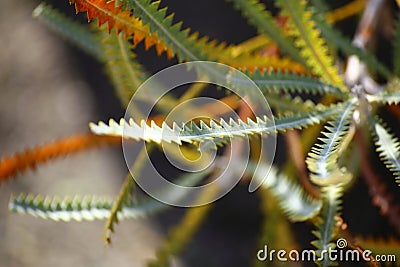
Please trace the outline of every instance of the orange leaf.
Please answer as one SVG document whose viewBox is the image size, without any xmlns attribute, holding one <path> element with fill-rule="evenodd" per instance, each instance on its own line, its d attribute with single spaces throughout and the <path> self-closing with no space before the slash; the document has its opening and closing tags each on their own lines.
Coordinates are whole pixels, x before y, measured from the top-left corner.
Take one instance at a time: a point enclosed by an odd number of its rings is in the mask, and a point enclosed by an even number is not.
<svg viewBox="0 0 400 267">
<path fill-rule="evenodd" d="M 14 176 L 19 172 L 23 172 L 29 169 L 34 169 L 39 164 L 45 163 L 49 160 L 69 154 L 78 152 L 86 149 L 103 145 L 121 144 L 121 137 L 98 136 L 90 133 L 87 134 L 81 134 L 58 140 L 54 142 L 45 144 L 32 149 L 28 149 L 21 153 L 17 153 L 10 157 L 7 156 L 0 160 L 0 181 L 4 181 Z"/>
<path fill-rule="evenodd" d="M 75 5 L 76 13 L 82 12 L 86 12 L 89 22 L 94 19 L 97 19 L 99 27 L 108 22 L 108 30 L 115 28 L 117 33 L 124 32 L 125 38 L 129 36 L 133 36 L 134 46 L 144 40 L 146 50 L 155 45 L 158 56 L 164 52 L 167 52 L 167 55 L 170 59 L 173 55 L 171 47 L 166 47 L 164 42 L 159 41 L 156 34 L 150 34 L 149 25 L 143 25 L 141 20 L 132 16 L 129 10 L 122 10 L 122 5 L 116 6 L 115 4 L 115 0 L 110 1 L 102 0 L 70 0 L 70 4 Z"/>
</svg>

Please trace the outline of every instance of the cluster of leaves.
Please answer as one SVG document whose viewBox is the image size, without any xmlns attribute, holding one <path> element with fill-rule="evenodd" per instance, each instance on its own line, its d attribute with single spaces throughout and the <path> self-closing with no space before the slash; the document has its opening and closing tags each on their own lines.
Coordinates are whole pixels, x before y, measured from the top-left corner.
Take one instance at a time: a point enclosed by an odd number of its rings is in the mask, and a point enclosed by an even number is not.
<svg viewBox="0 0 400 267">
<path fill-rule="evenodd" d="M 400 104 L 398 76 L 400 67 L 400 55 L 396 49 L 393 72 L 362 46 L 358 46 L 330 24 L 340 12 L 330 12 L 322 1 L 312 1 L 314 5 L 305 1 L 278 0 L 274 2 L 279 14 L 273 14 L 259 0 L 227 0 L 258 30 L 259 36 L 238 45 L 220 43 L 182 28 L 182 22 L 174 23 L 173 15 L 165 8 L 160 8 L 160 2 L 148 0 L 70 0 L 77 12 L 86 12 L 89 21 L 97 20 L 97 27 L 91 23 L 89 28 L 69 19 L 46 4 L 39 5 L 32 14 L 104 64 L 123 106 L 127 106 L 132 95 L 149 75 L 135 58 L 134 48 L 143 42 L 146 49 L 155 48 L 159 56 L 165 52 L 168 58 L 176 58 L 178 62 L 204 60 L 217 61 L 241 69 L 256 83 L 277 115 L 273 123 L 267 116 L 263 117 L 223 120 L 194 123 L 190 126 L 169 125 L 161 120 L 161 124 L 129 121 L 89 124 L 93 135 L 86 136 L 85 142 L 76 149 L 60 149 L 52 152 L 51 157 L 73 152 L 79 149 L 120 140 L 126 128 L 125 138 L 145 141 L 156 145 L 166 142 L 179 144 L 188 143 L 197 146 L 208 140 L 226 140 L 234 136 L 268 135 L 306 128 L 301 139 L 306 149 L 309 143 L 314 141 L 320 130 L 316 125 L 326 124 L 319 140 L 312 146 L 304 163 L 307 167 L 313 192 L 293 177 L 287 167 L 280 171 L 274 165 L 263 183 L 261 192 L 267 201 L 273 198 L 290 221 L 309 221 L 315 224 L 313 244 L 319 253 L 335 246 L 335 241 L 340 235 L 340 213 L 343 195 L 357 177 L 354 165 L 358 165 L 356 150 L 352 141 L 357 138 L 374 140 L 376 151 L 400 185 L 400 144 L 376 113 L 380 106 Z M 104 236 L 109 243 L 115 223 L 122 219 L 152 214 L 168 207 L 148 197 L 133 198 L 135 183 L 129 173 L 116 200 L 95 197 L 66 199 L 25 195 L 13 196 L 10 201 L 11 210 L 40 217 L 66 221 L 77 220 L 107 219 Z M 209 206 L 201 208 L 190 209 L 177 229 L 173 231 L 167 244 L 160 250 L 157 261 L 150 264 L 162 266 L 168 265 L 169 257 L 180 252 L 207 213 Z M 4 180 L 25 169 L 47 160 L 50 156 L 36 159 L 41 148 L 6 159 L 0 163 L 0 178 Z M 356 57 L 362 65 L 356 79 L 347 81 L 343 62 L 348 57 Z M 212 173 L 190 173 L 178 178 L 179 184 L 196 185 Z M 387 82 L 382 86 L 374 85 L 373 90 L 364 83 L 365 77 L 373 80 L 371 73 Z M 142 150 L 132 169 L 133 174 L 140 176 L 145 154 Z M 262 180 L 269 169 L 261 164 L 253 176 Z M 323 255 L 315 262 L 322 267 L 336 264 Z M 265 212 L 270 212 L 276 220 L 284 221 L 274 207 L 266 205 Z M 272 233 L 282 225 L 267 222 L 264 231 Z M 244 91 L 246 87 L 245 81 L 230 80 L 231 85 Z M 224 100 L 231 103 L 231 107 L 240 108 L 240 100 L 227 96 Z M 395 48 L 400 45 L 400 27 L 397 27 L 396 38 L 393 38 Z M 196 93 L 202 89 L 194 86 L 187 90 L 188 95 Z M 179 99 L 169 97 L 168 105 L 173 105 L 184 99 Z M 203 199 L 212 196 L 216 191 L 204 191 Z M 183 196 L 169 192 L 179 199 Z M 199 75 L 205 74 L 198 70 Z"/>
</svg>

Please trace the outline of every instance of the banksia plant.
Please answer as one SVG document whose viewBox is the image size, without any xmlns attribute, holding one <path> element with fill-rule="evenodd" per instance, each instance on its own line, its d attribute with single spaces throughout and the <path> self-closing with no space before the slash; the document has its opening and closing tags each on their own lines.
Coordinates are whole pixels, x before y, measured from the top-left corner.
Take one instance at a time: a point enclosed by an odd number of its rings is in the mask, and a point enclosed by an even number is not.
<svg viewBox="0 0 400 267">
<path fill-rule="evenodd" d="M 265 3 L 255 0 L 227 0 L 257 32 L 257 36 L 236 45 L 215 40 L 184 26 L 161 1 L 143 0 L 69 0 L 72 12 L 87 14 L 88 25 L 82 24 L 45 3 L 40 4 L 33 12 L 33 16 L 104 65 L 105 70 L 126 113 L 124 118 L 104 118 L 104 122 L 88 122 L 90 133 L 74 136 L 9 156 L 5 155 L 0 162 L 0 180 L 7 181 L 18 173 L 37 168 L 55 158 L 93 147 L 123 144 L 125 153 L 131 144 L 146 143 L 134 159 L 117 198 L 75 196 L 71 198 L 25 194 L 10 196 L 10 211 L 58 221 L 106 220 L 103 236 L 105 242 L 110 243 L 117 223 L 122 220 L 148 216 L 168 209 L 171 205 L 188 207 L 182 220 L 171 232 L 166 243 L 155 253 L 156 259 L 147 266 L 170 266 L 172 257 L 178 256 L 191 240 L 211 208 L 233 182 L 250 183 L 249 190 L 260 194 L 262 210 L 265 216 L 257 243 L 279 249 L 284 246 L 288 250 L 308 245 L 297 241 L 289 222 L 307 222 L 313 226 L 312 259 L 319 267 L 347 264 L 348 259 L 331 257 L 328 252 L 354 249 L 359 256 L 371 247 L 379 253 L 390 247 L 390 265 L 399 257 L 400 204 L 389 190 L 400 185 L 400 146 L 395 125 L 387 119 L 397 116 L 400 99 L 400 37 L 399 8 L 394 2 L 379 0 L 347 1 L 342 7 L 321 1 L 305 1 L 278 0 Z M 342 212 L 345 196 L 362 178 L 369 188 L 371 203 L 379 208 L 391 226 L 391 239 L 387 242 L 369 237 L 356 238 L 357 233 L 346 222 Z M 135 51 L 138 46 L 157 51 L 157 55 L 182 64 L 197 80 L 180 95 L 168 94 L 163 85 L 153 81 L 153 76 L 137 58 Z M 145 179 L 153 181 L 144 171 L 150 153 L 159 154 L 159 148 L 182 164 L 202 165 L 212 153 L 214 162 L 201 170 L 183 173 L 181 168 L 172 182 L 179 187 L 167 185 L 152 191 L 142 184 Z M 262 141 L 273 139 L 282 135 L 289 147 L 286 160 L 275 162 L 263 154 Z M 219 96 L 217 101 L 224 104 L 226 110 L 209 103 L 193 106 L 189 104 L 185 110 L 173 114 L 173 109 L 206 92 Z M 269 257 L 253 261 L 256 266 L 296 265 L 307 264 L 306 260 L 289 254 L 285 263 Z M 349 17 L 358 23 L 352 39 L 334 24 Z M 378 33 L 383 24 L 379 22 L 383 16 L 391 17 L 394 29 L 390 36 L 380 37 Z M 390 59 L 384 58 L 373 45 L 380 41 L 390 42 L 393 48 Z M 391 176 L 383 177 L 373 164 L 372 157 L 379 157 Z M 368 254 L 359 261 L 368 266 L 379 264 L 378 255 Z M 140 101 L 152 105 L 154 113 L 141 111 Z M 244 149 L 240 142 L 245 140 L 249 143 L 249 157 L 243 157 Z M 260 102 L 267 103 L 268 108 L 260 112 Z M 223 169 L 224 182 L 216 182 Z M 199 188 L 198 194 L 182 189 Z M 232 165 L 225 162 L 229 155 Z M 276 153 L 286 153 L 279 148 Z M 190 203 L 183 200 L 192 197 Z M 278 233 L 287 237 L 280 239 Z"/>
</svg>

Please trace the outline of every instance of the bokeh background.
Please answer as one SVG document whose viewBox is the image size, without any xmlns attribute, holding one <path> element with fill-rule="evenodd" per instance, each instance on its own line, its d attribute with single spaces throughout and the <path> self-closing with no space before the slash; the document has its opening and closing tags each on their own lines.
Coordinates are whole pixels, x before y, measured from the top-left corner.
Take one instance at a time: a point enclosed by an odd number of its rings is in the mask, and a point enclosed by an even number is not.
<svg viewBox="0 0 400 267">
<path fill-rule="evenodd" d="M 124 112 L 114 94 L 112 87 L 103 73 L 102 66 L 66 42 L 31 16 L 32 11 L 41 2 L 34 0 L 1 0 L 0 17 L 0 116 L 0 156 L 9 155 L 33 146 L 74 134 L 88 131 L 88 121 L 122 117 Z M 104 221 L 70 223 L 47 221 L 8 212 L 8 201 L 11 193 L 29 192 L 52 196 L 92 195 L 96 194 L 113 196 L 117 194 L 127 170 L 119 147 L 90 150 L 42 165 L 36 170 L 27 172 L 0 186 L 0 266 L 144 266 L 147 260 L 154 258 L 155 251 L 163 242 L 170 226 L 178 222 L 185 210 L 174 208 L 166 214 L 154 218 L 124 221 L 118 225 L 111 246 L 105 246 L 101 238 Z M 255 242 L 249 242 L 248 233 L 257 231 L 257 215 L 243 216 L 249 210 L 244 202 L 228 203 L 221 217 L 221 210 L 213 211 L 210 216 L 213 220 L 203 227 L 208 234 L 198 233 L 196 242 L 186 250 L 185 256 L 188 260 L 197 259 L 191 266 L 202 266 L 202 262 L 210 266 L 220 266 L 225 263 L 234 266 L 244 266 L 252 257 L 251 252 Z M 242 21 L 240 15 L 232 10 L 231 6 L 223 1 L 205 1 L 188 5 L 186 1 L 165 1 L 178 13 L 177 18 L 185 20 L 186 24 L 215 38 L 226 39 L 231 42 L 239 42 L 256 33 Z M 138 46 L 139 59 L 153 72 L 174 63 L 163 58 L 157 58 L 154 49 L 145 54 L 143 46 Z M 75 17 L 74 8 L 65 1 L 47 1 L 70 16 Z M 198 261 L 202 255 L 221 250 L 220 255 Z M 182 266 L 186 260 L 177 261 L 175 265 Z M 236 197 L 232 196 L 223 201 L 233 201 Z M 84 15 L 77 18 L 84 21 Z M 244 221 L 240 223 L 231 224 L 235 221 Z"/>
<path fill-rule="evenodd" d="M 41 2 L 34 0 L 1 0 L 0 21 L 0 157 L 39 144 L 74 134 L 88 131 L 88 122 L 122 117 L 124 112 L 114 94 L 113 89 L 103 73 L 102 66 L 64 41 L 31 16 L 32 10 Z M 170 227 L 179 221 L 185 210 L 176 208 L 152 218 L 124 221 L 117 226 L 112 246 L 105 246 L 101 238 L 103 221 L 67 223 L 48 221 L 10 213 L 7 206 L 11 193 L 29 192 L 47 195 L 116 195 L 127 172 L 121 149 L 117 147 L 90 150 L 42 165 L 36 170 L 20 174 L 15 179 L 0 186 L 0 266 L 144 266 L 147 260 L 152 259 L 157 248 L 163 243 Z M 173 263 L 177 266 L 248 266 L 255 258 L 258 236 L 262 222 L 257 194 L 249 194 L 245 185 L 237 187 L 217 203 L 192 243 L 188 246 L 180 259 Z M 185 25 L 208 36 L 233 43 L 239 43 L 256 34 L 255 30 L 246 24 L 238 12 L 234 11 L 231 5 L 222 0 L 205 0 L 199 1 L 171 0 L 163 2 L 176 12 L 176 19 L 185 21 Z M 367 187 L 361 181 L 345 197 L 345 213 L 346 218 L 353 229 L 360 232 L 371 231 L 376 235 L 389 235 L 394 232 L 376 208 L 371 207 Z M 137 48 L 138 58 L 152 73 L 176 62 L 166 60 L 165 56 L 157 57 L 154 48 L 147 53 L 140 44 Z M 302 244 L 310 244 L 312 226 L 308 224 L 294 224 L 298 240 Z M 67 0 L 46 2 L 64 11 L 67 15 L 74 17 L 74 8 L 68 5 Z M 350 22 L 348 27 L 343 27 L 349 35 L 355 29 Z M 281 142 L 279 148 L 284 152 L 284 146 Z M 78 19 L 85 20 L 81 14 Z"/>
</svg>

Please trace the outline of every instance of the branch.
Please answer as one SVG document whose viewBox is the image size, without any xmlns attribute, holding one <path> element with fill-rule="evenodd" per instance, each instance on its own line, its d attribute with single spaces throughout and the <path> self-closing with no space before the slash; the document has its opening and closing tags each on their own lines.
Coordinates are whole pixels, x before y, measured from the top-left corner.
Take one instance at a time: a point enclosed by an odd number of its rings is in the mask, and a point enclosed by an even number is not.
<svg viewBox="0 0 400 267">
<path fill-rule="evenodd" d="M 353 44 L 361 49 L 366 50 L 371 43 L 383 8 L 384 0 L 370 0 L 367 4 L 353 40 Z M 359 83 L 365 88 L 366 92 L 371 94 L 375 94 L 381 91 L 382 89 L 371 77 L 368 72 L 365 63 L 361 62 L 357 56 L 353 55 L 348 58 L 347 67 L 345 73 L 345 78 L 346 84 L 352 87 Z"/>
<path fill-rule="evenodd" d="M 368 156 L 369 152 L 368 153 L 366 142 L 364 137 L 361 131 L 357 129 L 355 139 L 357 142 L 361 152 L 360 154 L 361 160 L 361 166 L 363 166 L 361 170 L 364 180 L 367 185 L 369 189 L 369 192 L 372 198 L 372 202 L 375 206 L 379 208 L 382 215 L 387 215 L 389 222 L 400 235 L 400 205 L 393 202 L 395 198 L 392 194 L 387 191 L 387 186 L 383 183 L 381 178 L 379 174 L 372 168 L 372 164 Z"/>
</svg>

